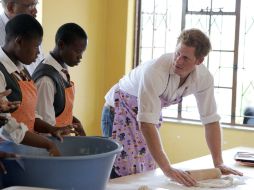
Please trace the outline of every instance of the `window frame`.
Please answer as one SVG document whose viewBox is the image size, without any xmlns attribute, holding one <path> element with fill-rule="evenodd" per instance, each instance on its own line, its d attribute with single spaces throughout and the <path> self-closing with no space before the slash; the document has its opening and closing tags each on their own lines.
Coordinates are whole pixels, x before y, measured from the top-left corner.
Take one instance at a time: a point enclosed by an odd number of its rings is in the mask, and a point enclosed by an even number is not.
<svg viewBox="0 0 254 190">
<path fill-rule="evenodd" d="M 236 123 L 236 112 L 237 90 L 237 80 L 238 58 L 239 46 L 240 30 L 241 0 L 235 0 L 235 11 L 233 12 L 222 12 L 222 15 L 231 15 L 235 16 L 235 37 L 233 53 L 234 53 L 233 58 L 233 68 L 232 89 L 231 111 L 231 118 L 229 123 L 223 123 L 222 121 L 222 124 L 235 126 L 235 125 L 240 126 L 246 126 L 248 127 L 250 125 L 244 124 Z M 141 12 L 142 0 L 136 0 L 136 11 L 135 32 L 134 53 L 134 61 L 133 68 L 134 68 L 139 65 L 140 61 L 140 52 L 141 30 Z M 201 14 L 199 11 L 189 11 L 188 8 L 188 0 L 182 0 L 182 14 L 181 29 L 182 31 L 185 27 L 186 23 L 185 22 L 185 16 L 189 14 Z M 185 121 L 196 122 L 200 120 L 191 119 L 187 119 L 182 117 L 182 103 L 179 103 L 177 109 L 177 117 L 163 117 L 166 119 L 176 119 Z M 202 13 L 203 14 L 209 14 L 210 16 L 214 15 L 218 15 L 220 13 L 211 11 L 210 12 L 206 12 Z M 219 88 L 217 87 L 215 86 L 215 88 Z"/>
</svg>

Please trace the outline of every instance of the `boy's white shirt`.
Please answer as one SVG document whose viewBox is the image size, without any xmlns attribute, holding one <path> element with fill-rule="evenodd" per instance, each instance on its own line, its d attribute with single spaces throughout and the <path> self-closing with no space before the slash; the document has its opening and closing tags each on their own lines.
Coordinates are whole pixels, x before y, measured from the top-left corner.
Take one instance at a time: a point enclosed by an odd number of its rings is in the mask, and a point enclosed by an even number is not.
<svg viewBox="0 0 254 190">
<path fill-rule="evenodd" d="M 43 120 L 54 126 L 56 123 L 54 105 L 53 107 L 54 100 L 54 96 L 56 93 L 56 87 L 53 81 L 50 77 L 46 76 L 42 77 L 36 81 L 37 90 L 38 94 L 38 99 L 36 109 L 39 115 L 43 117 Z M 46 64 L 50 65 L 56 69 L 64 79 L 64 80 L 68 81 L 66 76 L 62 71 L 63 68 L 50 54 L 46 56 L 46 57 L 42 64 Z"/>
<path fill-rule="evenodd" d="M 27 130 L 28 130 L 27 126 L 23 123 L 20 123 L 15 120 L 16 119 L 12 117 L 10 113 L 1 113 L 1 115 L 8 118 L 9 120 L 9 122 L 0 128 L 0 136 L 4 139 L 12 141 L 16 143 L 20 143 L 23 139 Z M 0 49 L 0 61 L 4 66 L 6 69 L 8 73 L 12 73 L 16 71 L 18 71 L 18 72 L 24 69 L 23 64 L 21 64 L 21 63 L 16 66 L 11 60 L 5 53 L 2 49 L 1 47 Z M 6 81 L 4 76 L 2 72 L 0 70 L 0 92 L 2 92 L 6 90 Z M 41 118 L 42 120 L 41 116 L 36 113 L 35 112 L 35 117 L 37 118 Z M 5 96 L 4 98 L 7 100 Z"/>
</svg>

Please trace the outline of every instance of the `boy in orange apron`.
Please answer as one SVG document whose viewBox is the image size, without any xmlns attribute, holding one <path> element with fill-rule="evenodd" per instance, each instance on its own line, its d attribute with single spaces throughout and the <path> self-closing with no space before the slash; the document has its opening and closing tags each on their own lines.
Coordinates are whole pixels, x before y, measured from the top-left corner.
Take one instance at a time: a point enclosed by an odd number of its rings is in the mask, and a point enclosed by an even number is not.
<svg viewBox="0 0 254 190">
<path fill-rule="evenodd" d="M 84 136 L 85 132 L 81 123 L 73 114 L 74 88 L 74 83 L 70 81 L 70 77 L 68 73 L 67 66 L 72 67 L 78 65 L 86 48 L 87 44 L 87 35 L 85 31 L 78 25 L 74 23 L 68 23 L 61 26 L 58 30 L 55 37 L 55 47 L 39 66 L 36 69 L 32 76 L 33 80 L 36 82 L 38 94 L 37 111 L 43 118 L 43 120 L 51 124 L 56 126 L 61 127 L 68 125 L 72 125 L 75 131 L 75 135 L 80 135 Z"/>
<path fill-rule="evenodd" d="M 61 134 L 70 133 L 71 128 L 67 127 L 61 130 L 56 130 L 55 127 L 41 120 L 40 116 L 36 114 L 35 109 L 37 98 L 36 86 L 34 84 L 29 74 L 23 66 L 22 63 L 28 65 L 35 60 L 39 52 L 38 48 L 42 40 L 43 30 L 40 24 L 36 19 L 29 15 L 24 14 L 20 14 L 9 21 L 6 26 L 6 34 L 5 45 L 0 50 L 0 92 L 10 89 L 13 90 L 11 94 L 6 97 L 10 101 L 21 101 L 20 105 L 17 110 L 6 116 L 9 122 L 2 127 L 1 137 L 15 142 L 48 149 L 51 155 L 59 155 L 59 152 L 54 143 L 43 137 L 33 132 L 35 131 L 45 133 L 49 133 L 61 139 Z"/>
<path fill-rule="evenodd" d="M 7 113 L 17 110 L 20 105 L 20 101 L 10 102 L 4 98 L 10 94 L 11 94 L 12 90 L 9 89 L 0 93 L 0 114 L 3 113 Z M 3 116 L 0 116 L 0 124 L 1 136 L 6 135 L 3 137 L 13 136 L 13 133 L 20 134 L 19 129 L 20 128 L 14 128 L 11 133 L 6 132 L 3 126 L 3 128 L 1 127 L 9 122 L 11 122 L 8 118 Z M 36 134 L 34 134 L 27 130 L 27 127 L 26 129 L 26 133 L 23 139 L 25 139 L 26 142 L 29 137 L 30 136 L 34 138 L 38 138 L 30 144 L 28 142 L 28 145 L 36 146 L 37 142 L 42 138 L 42 143 L 43 141 L 47 143 L 46 139 Z M 15 153 L 0 151 L 0 159 L 3 158 L 12 157 L 17 157 Z M 5 167 L 1 161 L 1 159 L 0 161 L 0 172 L 7 173 Z M 55 155 L 59 155 L 60 154 L 57 149 L 55 151 L 51 151 L 51 154 Z M 17 138 L 15 139 L 10 139 L 16 141 L 17 139 Z M 23 141 L 21 143 L 25 144 Z M 44 148 L 43 146 L 40 148 Z"/>
<path fill-rule="evenodd" d="M 2 98 L 5 97 L 11 93 L 11 90 L 7 90 L 5 91 L 0 93 L 0 113 L 5 112 L 9 112 L 9 111 L 17 109 L 20 103 L 21 102 L 10 102 Z M 0 151 L 0 159 L 10 157 L 15 157 L 17 156 L 13 153 L 11 153 Z M 7 123 L 8 123 L 8 119 L 6 117 L 0 116 L 0 127 L 1 127 Z M 0 160 L 0 171 L 3 171 L 4 173 L 8 173 L 7 172 L 2 162 Z"/>
</svg>

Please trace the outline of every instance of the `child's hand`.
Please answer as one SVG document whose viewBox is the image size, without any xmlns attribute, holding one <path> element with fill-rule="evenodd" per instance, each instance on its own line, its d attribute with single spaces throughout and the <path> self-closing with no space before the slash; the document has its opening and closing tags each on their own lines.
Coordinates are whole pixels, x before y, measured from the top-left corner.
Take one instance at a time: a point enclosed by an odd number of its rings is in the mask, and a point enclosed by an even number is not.
<svg viewBox="0 0 254 190">
<path fill-rule="evenodd" d="M 48 149 L 47 149 L 49 153 L 50 156 L 61 156 L 61 154 L 59 150 L 56 145 L 52 142 L 51 142 Z"/>
<path fill-rule="evenodd" d="M 63 136 L 68 135 L 72 133 L 74 132 L 72 131 L 74 131 L 72 126 L 68 125 L 70 126 L 58 127 L 56 126 L 51 133 L 51 135 L 55 137 L 61 141 L 62 143 L 63 141 Z"/>
<path fill-rule="evenodd" d="M 86 134 L 83 127 L 81 123 L 73 123 L 73 125 L 72 125 L 74 130 L 75 130 L 76 133 L 74 134 L 77 136 L 86 136 Z"/>
<path fill-rule="evenodd" d="M 0 158 L 17 157 L 15 156 L 17 155 L 13 153 L 9 153 L 0 151 Z M 7 172 L 5 168 L 4 165 L 0 160 L 0 171 L 4 173 L 5 175 Z"/>
<path fill-rule="evenodd" d="M 5 113 L 12 112 L 16 110 L 20 105 L 20 101 L 9 102 L 8 100 L 4 100 L 3 97 L 7 96 L 12 92 L 9 88 L 9 90 L 4 91 L 0 93 L 0 112 Z"/>
</svg>

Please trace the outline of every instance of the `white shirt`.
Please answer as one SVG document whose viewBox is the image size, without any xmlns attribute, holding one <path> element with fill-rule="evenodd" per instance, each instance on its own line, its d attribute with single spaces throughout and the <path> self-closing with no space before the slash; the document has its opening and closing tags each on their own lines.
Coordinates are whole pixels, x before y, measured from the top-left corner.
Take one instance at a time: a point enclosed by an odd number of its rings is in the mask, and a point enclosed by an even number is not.
<svg viewBox="0 0 254 190">
<path fill-rule="evenodd" d="M 5 35 L 6 37 L 5 27 L 7 23 L 9 20 L 9 19 L 4 12 L 0 15 L 0 46 L 2 47 L 5 43 Z M 32 75 L 32 73 L 33 73 L 35 69 L 38 65 L 43 59 L 44 57 L 41 46 L 40 45 L 39 50 L 40 52 L 37 57 L 35 62 L 34 62 L 29 65 L 24 65 L 27 70 L 29 71 L 30 75 Z"/>
<path fill-rule="evenodd" d="M 14 141 L 12 142 L 18 143 L 22 142 L 23 139 L 27 130 L 28 130 L 27 126 L 23 123 L 19 123 L 12 117 L 10 113 L 1 113 L 1 115 L 9 119 L 8 123 L 0 128 L 0 137 L 4 139 Z M 17 68 L 17 67 L 9 58 L 3 51 L 1 47 L 0 49 L 0 61 L 5 67 L 9 73 L 11 73 L 17 71 L 18 71 L 24 67 L 20 64 L 20 69 Z M 0 92 L 1 92 L 5 91 L 6 83 L 5 78 L 2 72 L 0 70 Z M 6 99 L 6 97 L 3 98 Z"/>
<path fill-rule="evenodd" d="M 138 98 L 138 111 L 137 120 L 141 122 L 146 122 L 156 124 L 158 124 L 161 112 L 161 97 L 169 103 L 182 96 L 186 96 L 192 94 L 195 96 L 201 120 L 203 124 L 219 121 L 220 117 L 217 113 L 217 109 L 214 95 L 213 78 L 209 71 L 203 64 L 196 66 L 196 68 L 189 76 L 183 85 L 178 88 L 180 81 L 180 76 L 174 73 L 172 67 L 174 55 L 172 54 L 166 54 L 155 60 L 152 60 L 140 65 L 134 69 L 127 75 L 120 79 L 119 83 L 112 88 L 105 96 L 106 103 L 113 106 L 115 89 L 118 88 Z"/>
<path fill-rule="evenodd" d="M 9 20 L 5 13 L 4 12 L 0 14 L 0 45 L 3 46 L 5 42 L 5 38 L 6 34 L 5 30 L 5 26 Z"/>
<path fill-rule="evenodd" d="M 54 126 L 56 123 L 55 114 L 55 110 L 53 105 L 54 101 L 54 96 L 56 93 L 56 87 L 53 81 L 50 77 L 46 76 L 42 77 L 36 81 L 37 90 L 38 94 L 38 99 L 36 109 L 39 115 L 43 117 L 43 120 Z M 62 71 L 63 67 L 49 54 L 45 59 L 42 64 L 46 64 L 50 65 L 56 69 L 67 82 L 67 78 L 66 76 Z"/>
</svg>

